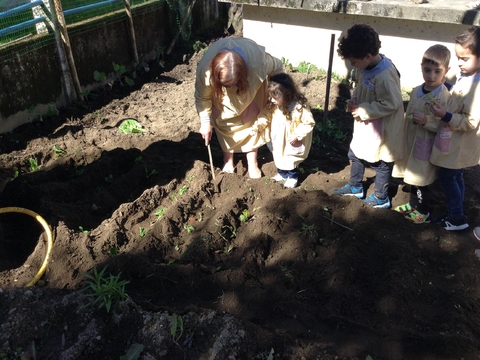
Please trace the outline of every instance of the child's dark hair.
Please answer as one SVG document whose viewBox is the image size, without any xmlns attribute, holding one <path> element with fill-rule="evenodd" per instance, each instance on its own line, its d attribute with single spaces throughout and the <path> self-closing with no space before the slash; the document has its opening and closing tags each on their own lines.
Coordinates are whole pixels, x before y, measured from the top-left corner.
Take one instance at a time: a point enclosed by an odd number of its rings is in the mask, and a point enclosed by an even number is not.
<svg viewBox="0 0 480 360">
<path fill-rule="evenodd" d="M 289 105 L 294 102 L 298 103 L 303 107 L 305 107 L 307 103 L 307 100 L 303 94 L 299 93 L 292 79 L 288 74 L 284 73 L 279 73 L 269 77 L 268 88 L 268 93 L 269 97 L 277 100 L 278 104 L 274 104 L 270 101 L 266 107 L 270 109 L 276 106 L 285 114 L 289 114 Z"/>
<path fill-rule="evenodd" d="M 453 38 L 455 42 L 464 48 L 468 49 L 474 56 L 480 57 L 480 26 L 472 26 L 461 34 Z"/>
<path fill-rule="evenodd" d="M 344 59 L 364 59 L 369 53 L 373 56 L 378 55 L 381 44 L 378 33 L 371 27 L 365 24 L 356 24 L 347 30 L 347 35 L 342 37 L 339 42 L 337 52 L 340 57 Z"/>
<path fill-rule="evenodd" d="M 440 44 L 437 44 L 430 47 L 426 50 L 422 59 L 422 65 L 426 64 L 430 64 L 438 66 L 444 66 L 447 70 L 449 67 L 449 65 L 451 54 L 448 48 Z"/>
</svg>

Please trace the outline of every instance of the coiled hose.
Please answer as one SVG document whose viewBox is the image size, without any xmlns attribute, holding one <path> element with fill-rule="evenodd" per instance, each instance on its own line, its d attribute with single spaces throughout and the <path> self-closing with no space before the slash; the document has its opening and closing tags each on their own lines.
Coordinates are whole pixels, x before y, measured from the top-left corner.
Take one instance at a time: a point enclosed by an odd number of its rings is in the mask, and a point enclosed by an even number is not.
<svg viewBox="0 0 480 360">
<path fill-rule="evenodd" d="M 0 214 L 13 212 L 18 213 L 26 214 L 36 219 L 44 228 L 47 235 L 47 249 L 44 261 L 38 272 L 35 276 L 26 286 L 32 286 L 36 284 L 43 275 L 45 273 L 50 257 L 53 245 L 53 238 L 52 233 L 48 224 L 40 215 L 33 211 L 28 209 L 17 207 L 5 207 L 0 209 Z"/>
</svg>

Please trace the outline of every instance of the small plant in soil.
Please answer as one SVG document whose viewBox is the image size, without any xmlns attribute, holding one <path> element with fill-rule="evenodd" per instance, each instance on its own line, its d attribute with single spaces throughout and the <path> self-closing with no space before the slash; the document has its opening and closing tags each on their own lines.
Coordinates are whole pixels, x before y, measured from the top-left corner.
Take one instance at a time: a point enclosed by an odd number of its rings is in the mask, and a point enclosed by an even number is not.
<svg viewBox="0 0 480 360">
<path fill-rule="evenodd" d="M 168 208 L 160 208 L 162 209 L 157 209 L 154 214 L 158 217 L 156 218 L 155 222 L 161 220 L 161 219 L 163 216 L 163 215 L 167 209 Z"/>
<path fill-rule="evenodd" d="M 139 234 L 141 238 L 143 238 L 147 235 L 149 231 L 146 229 L 142 227 L 139 227 Z"/>
<path fill-rule="evenodd" d="M 142 126 L 137 120 L 133 119 L 126 119 L 121 123 L 119 127 L 119 131 L 125 134 L 140 133 L 144 133 L 145 131 L 142 127 Z"/>
<path fill-rule="evenodd" d="M 108 183 L 113 183 L 113 176 L 114 175 L 110 174 L 103 179 Z"/>
<path fill-rule="evenodd" d="M 172 322 L 170 330 L 170 333 L 172 337 L 173 342 L 178 345 L 178 341 L 181 337 L 183 334 L 183 329 L 184 331 L 183 325 L 183 321 L 182 317 L 175 314 L 173 314 L 172 317 Z"/>
<path fill-rule="evenodd" d="M 84 273 L 84 275 L 87 279 L 87 286 L 80 291 L 86 292 L 85 297 L 92 298 L 92 301 L 86 305 L 89 306 L 97 306 L 98 309 L 105 308 L 108 314 L 112 310 L 114 311 L 120 302 L 129 298 L 129 297 L 125 291 L 125 286 L 130 282 L 125 280 L 120 280 L 121 273 L 115 276 L 111 274 L 109 276 L 105 275 L 108 264 L 99 273 L 95 265 L 93 274 Z"/>
<path fill-rule="evenodd" d="M 248 210 L 246 209 L 244 209 L 239 216 L 240 221 L 243 223 L 247 222 L 249 219 L 250 218 L 250 214 Z"/>
<path fill-rule="evenodd" d="M 30 170 L 30 172 L 33 172 L 38 170 L 42 168 L 42 165 L 39 165 L 35 159 L 33 158 L 29 158 Z"/>
<path fill-rule="evenodd" d="M 185 223 L 184 228 L 189 234 L 193 232 L 195 229 L 192 225 L 188 224 L 186 224 Z"/>
<path fill-rule="evenodd" d="M 140 156 L 136 158 L 135 157 L 134 163 L 137 165 L 141 164 L 142 162 L 143 164 L 143 158 L 144 157 Z"/>
<path fill-rule="evenodd" d="M 137 360 L 142 352 L 144 348 L 144 345 L 134 343 L 136 344 L 132 344 L 132 345 L 127 352 L 126 355 L 120 356 L 120 360 Z"/>
<path fill-rule="evenodd" d="M 132 86 L 134 85 L 134 80 L 125 75 L 126 71 L 126 67 L 123 65 L 116 64 L 115 62 L 112 62 L 113 67 L 117 77 L 115 78 L 121 83 L 119 84 L 123 84 L 124 81 L 127 85 Z M 133 76 L 133 77 L 137 77 L 134 71 Z"/>
<path fill-rule="evenodd" d="M 149 173 L 147 168 L 145 168 L 146 178 L 149 179 L 153 176 L 159 173 L 158 172 L 156 169 L 154 169 L 151 171 Z"/>
<path fill-rule="evenodd" d="M 111 257 L 116 256 L 118 255 L 119 251 L 116 247 L 110 247 L 109 252 L 109 254 Z"/>
<path fill-rule="evenodd" d="M 301 217 L 303 221 L 302 224 L 300 232 L 299 230 L 299 235 L 300 235 L 312 238 L 316 238 L 318 235 L 315 224 L 309 225 L 305 222 L 305 218 L 303 216 L 299 215 L 300 219 Z"/>
<path fill-rule="evenodd" d="M 79 226 L 79 231 L 83 233 L 84 234 L 88 234 L 89 232 L 89 231 L 85 229 L 81 226 Z"/>
<path fill-rule="evenodd" d="M 54 151 L 55 155 L 56 159 L 57 158 L 61 156 L 63 156 L 67 154 L 64 150 L 60 148 L 55 145 L 54 145 L 52 149 Z"/>
</svg>

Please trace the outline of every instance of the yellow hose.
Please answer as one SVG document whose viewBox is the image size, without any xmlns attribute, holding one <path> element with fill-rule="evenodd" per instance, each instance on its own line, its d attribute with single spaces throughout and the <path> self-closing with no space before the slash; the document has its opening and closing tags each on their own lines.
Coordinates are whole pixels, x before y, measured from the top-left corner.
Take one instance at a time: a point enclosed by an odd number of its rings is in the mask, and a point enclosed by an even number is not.
<svg viewBox="0 0 480 360">
<path fill-rule="evenodd" d="M 45 258 L 43 263 L 41 267 L 36 275 L 26 286 L 31 286 L 35 285 L 45 272 L 48 264 L 52 249 L 53 245 L 53 238 L 52 233 L 46 221 L 38 214 L 33 211 L 24 208 L 16 207 L 5 207 L 0 209 L 0 214 L 13 212 L 25 214 L 29 215 L 33 217 L 42 225 L 45 230 L 47 234 L 47 250 Z"/>
</svg>

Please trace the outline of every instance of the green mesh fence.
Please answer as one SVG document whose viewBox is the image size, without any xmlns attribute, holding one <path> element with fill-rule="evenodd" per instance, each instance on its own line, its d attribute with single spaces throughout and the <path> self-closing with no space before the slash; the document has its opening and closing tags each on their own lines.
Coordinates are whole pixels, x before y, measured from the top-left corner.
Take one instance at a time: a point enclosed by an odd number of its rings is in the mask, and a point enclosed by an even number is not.
<svg viewBox="0 0 480 360">
<path fill-rule="evenodd" d="M 51 10 L 55 8 L 49 0 L 0 0 L 0 64 L 16 57 L 22 56 L 34 50 L 53 43 L 55 39 Z M 102 26 L 108 23 L 124 21 L 126 17 L 124 0 L 61 0 L 63 11 L 69 34 L 83 33 Z M 181 27 L 180 33 L 184 39 L 188 39 L 191 34 L 192 15 L 188 8 L 192 0 L 129 0 L 133 15 L 140 12 L 150 11 L 167 3 L 179 27 Z M 75 26 L 79 24 L 83 26 Z"/>
</svg>

